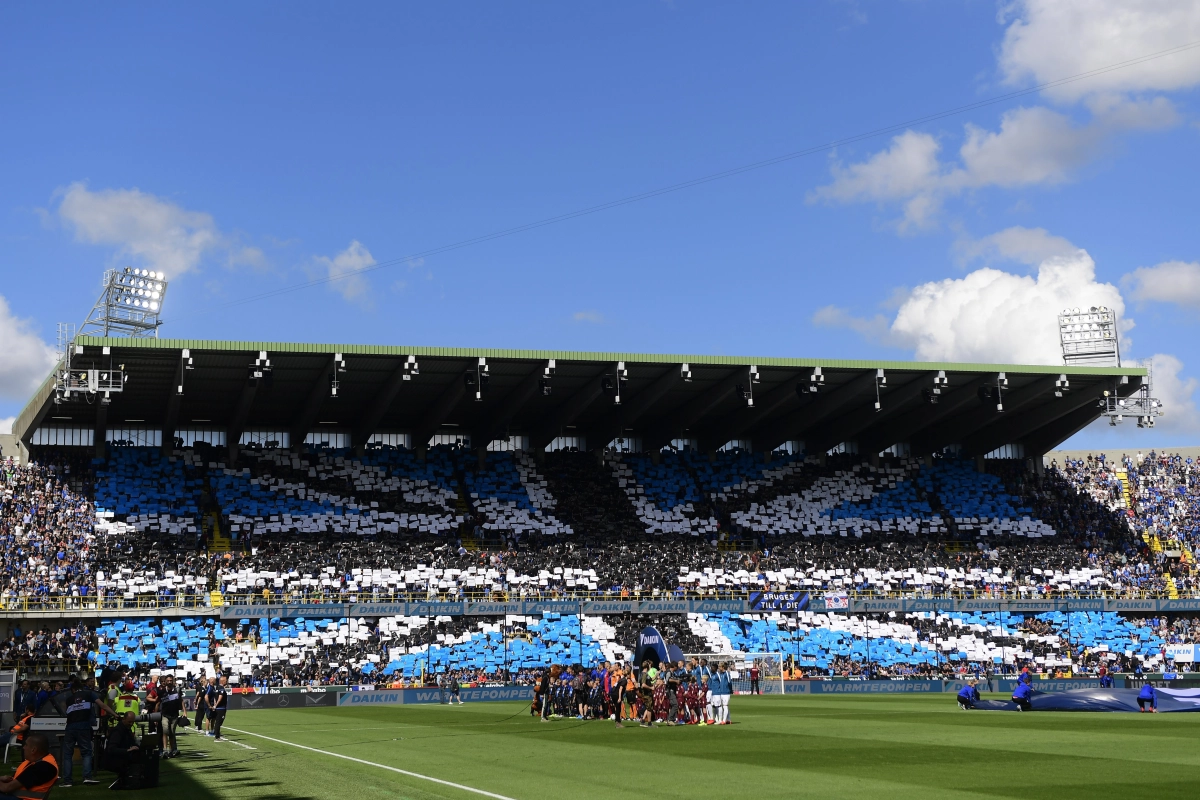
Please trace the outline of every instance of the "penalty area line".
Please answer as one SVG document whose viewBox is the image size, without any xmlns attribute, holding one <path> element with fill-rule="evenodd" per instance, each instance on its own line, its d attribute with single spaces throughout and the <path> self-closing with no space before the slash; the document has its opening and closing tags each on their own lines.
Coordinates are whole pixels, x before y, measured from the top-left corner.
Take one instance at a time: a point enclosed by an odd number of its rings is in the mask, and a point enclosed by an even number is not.
<svg viewBox="0 0 1200 800">
<path fill-rule="evenodd" d="M 514 800 L 514 798 L 480 789 L 422 774 L 325 750 L 290 742 L 256 733 L 230 727 L 227 729 L 243 734 L 257 737 L 269 741 L 377 768 L 454 788 L 468 792 L 501 800 Z"/>
</svg>

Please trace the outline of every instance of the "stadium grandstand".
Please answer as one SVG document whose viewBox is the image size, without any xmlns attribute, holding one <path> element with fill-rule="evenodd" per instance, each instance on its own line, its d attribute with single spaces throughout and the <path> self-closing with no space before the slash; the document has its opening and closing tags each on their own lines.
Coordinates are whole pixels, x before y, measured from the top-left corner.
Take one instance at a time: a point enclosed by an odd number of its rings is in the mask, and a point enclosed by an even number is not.
<svg viewBox="0 0 1200 800">
<path fill-rule="evenodd" d="M 787 677 L 946 677 L 1032 667 L 1043 674 L 1190 670 L 1200 633 L 1196 556 L 1200 486 L 1190 458 L 1157 454 L 1044 460 L 1043 456 L 1139 387 L 1146 373 L 1136 368 L 1056 367 L 313 345 L 80 336 L 13 427 L 26 456 L 6 458 L 0 521 L 4 565 L 0 601 L 10 629 L 0 660 L 31 678 L 49 680 L 83 668 L 116 668 L 144 681 L 167 672 L 187 680 L 226 674 L 237 687 L 419 685 L 442 673 L 474 683 L 529 683 L 553 665 L 628 661 L 645 627 L 688 654 L 778 653 Z"/>
</svg>

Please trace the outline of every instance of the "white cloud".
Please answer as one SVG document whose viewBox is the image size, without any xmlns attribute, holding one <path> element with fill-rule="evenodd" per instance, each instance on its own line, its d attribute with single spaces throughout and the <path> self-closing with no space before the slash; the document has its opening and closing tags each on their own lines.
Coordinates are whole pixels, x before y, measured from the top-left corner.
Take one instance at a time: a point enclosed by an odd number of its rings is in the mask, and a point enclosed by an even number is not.
<svg viewBox="0 0 1200 800">
<path fill-rule="evenodd" d="M 1016 274 L 986 266 L 961 277 L 926 283 L 911 290 L 899 307 L 889 326 L 882 318 L 858 319 L 837 308 L 822 309 L 814 318 L 815 324 L 845 327 L 896 346 L 911 348 L 917 360 L 1025 364 L 1061 364 L 1061 354 L 1056 315 L 1065 307 L 1108 306 L 1123 316 L 1124 302 L 1118 287 L 1096 281 L 1094 262 L 1085 250 L 1076 250 L 1068 255 L 1055 255 L 1040 263 L 1036 276 Z M 1125 321 L 1124 330 L 1132 326 L 1132 321 Z"/>
<path fill-rule="evenodd" d="M 42 340 L 32 329 L 28 320 L 21 319 L 13 315 L 5 298 L 0 295 L 0 397 L 18 400 L 27 400 L 32 393 L 50 373 L 55 361 L 53 348 Z"/>
<path fill-rule="evenodd" d="M 1111 136 L 1119 131 L 1172 124 L 1177 118 L 1166 100 L 1159 103 L 1108 103 L 1085 125 L 1074 124 L 1065 114 L 1043 107 L 1018 108 L 1003 113 L 997 132 L 967 123 L 956 163 L 942 163 L 939 159 L 940 143 L 930 134 L 907 131 L 895 137 L 887 148 L 858 163 L 847 166 L 835 161 L 831 168 L 833 182 L 811 192 L 809 200 L 902 202 L 903 215 L 897 226 L 902 230 L 932 226 L 945 198 L 988 187 L 1011 188 L 1068 183 L 1079 168 L 1095 159 Z"/>
<path fill-rule="evenodd" d="M 1049 82 L 1200 40 L 1200 4 L 1190 0 L 1018 0 L 1007 5 L 1001 15 L 1001 23 L 1010 20 L 999 51 L 999 67 L 1006 82 L 1016 85 Z M 1094 94 L 1179 90 L 1200 84 L 1200 50 L 1189 50 L 1047 90 L 1047 96 L 1068 103 Z"/>
<path fill-rule="evenodd" d="M 361 271 L 377 264 L 376 260 L 367 248 L 358 241 L 353 239 L 347 248 L 333 257 L 318 256 L 314 259 L 326 272 L 331 281 L 330 286 L 348 300 L 352 301 L 369 302 L 370 285 Z"/>
<path fill-rule="evenodd" d="M 890 324 L 888 319 L 881 314 L 868 318 L 855 317 L 845 309 L 832 305 L 819 308 L 812 317 L 812 323 L 819 327 L 844 328 L 854 331 L 869 340 L 887 343 L 890 337 Z"/>
<path fill-rule="evenodd" d="M 598 323 L 604 322 L 604 317 L 600 312 L 591 310 L 579 311 L 574 313 L 572 319 L 577 322 Z"/>
<path fill-rule="evenodd" d="M 847 202 L 862 200 L 888 201 L 905 200 L 904 226 L 924 227 L 940 206 L 939 187 L 943 179 L 938 159 L 940 144 L 930 134 L 907 131 L 893 138 L 890 146 L 861 163 L 844 166 L 837 162 L 832 164 L 833 182 L 810 193 L 810 202 L 819 199 Z"/>
<path fill-rule="evenodd" d="M 1064 238 L 1051 234 L 1042 228 L 1029 228 L 1015 226 L 979 239 L 962 239 L 956 243 L 955 248 L 960 264 L 981 258 L 986 260 L 997 259 L 1010 260 L 1034 266 L 1053 257 L 1071 255 L 1079 248 Z"/>
<path fill-rule="evenodd" d="M 966 138 L 960 149 L 961 166 L 945 177 L 949 188 L 974 188 L 993 186 L 1010 188 L 1038 184 L 1055 184 L 1065 182 L 1074 168 L 1092 159 L 1101 132 L 1094 126 L 1076 126 L 1064 115 L 1043 107 L 1013 109 L 1003 114 L 999 131 L 990 132 L 969 123 L 965 127 Z"/>
<path fill-rule="evenodd" d="M 1142 267 L 1123 277 L 1122 283 L 1128 287 L 1133 298 L 1138 301 L 1162 302 L 1200 309 L 1200 263 L 1194 262 L 1170 261 L 1150 267 Z"/>
<path fill-rule="evenodd" d="M 187 210 L 156 196 L 136 189 L 109 189 L 92 192 L 84 183 L 74 183 L 61 192 L 62 198 L 58 208 L 59 217 L 73 229 L 78 240 L 92 244 L 116 246 L 119 256 L 136 259 L 149 268 L 164 271 L 171 279 L 197 268 L 205 254 L 218 249 L 225 250 L 231 264 L 257 263 L 263 258 L 260 250 L 235 245 L 218 230 L 210 214 Z"/>
<path fill-rule="evenodd" d="M 0 419 L 0 434 L 11 434 L 16 417 L 8 417 Z"/>
<path fill-rule="evenodd" d="M 907 131 L 893 138 L 888 147 L 856 164 L 833 163 L 831 183 L 812 192 L 809 200 L 897 202 L 904 210 L 896 226 L 902 231 L 933 226 L 945 199 L 973 190 L 994 187 L 1010 189 L 1061 184 L 1072 180 L 1081 167 L 1097 159 L 1119 133 L 1158 129 L 1178 124 L 1181 118 L 1170 99 L 1146 93 L 1180 90 L 1200 84 L 1200 47 L 1048 90 L 1046 96 L 1064 103 L 1084 102 L 1091 115 L 1084 123 L 1044 106 L 1018 108 L 1003 113 L 997 131 L 966 124 L 956 160 L 943 163 L 939 158 L 940 143 L 931 134 Z M 1042 83 L 1200 40 L 1200 4 L 1192 0 L 1146 0 L 1136 4 L 1115 0 L 1017 0 L 1001 11 L 1001 23 L 1008 23 L 999 54 L 999 67 L 1004 80 L 1015 85 Z"/>
</svg>

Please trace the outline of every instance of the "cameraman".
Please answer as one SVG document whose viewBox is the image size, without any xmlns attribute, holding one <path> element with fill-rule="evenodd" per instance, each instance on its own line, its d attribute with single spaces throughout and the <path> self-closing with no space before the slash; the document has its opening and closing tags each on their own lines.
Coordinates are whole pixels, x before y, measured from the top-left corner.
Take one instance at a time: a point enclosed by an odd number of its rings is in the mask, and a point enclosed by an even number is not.
<svg viewBox="0 0 1200 800">
<path fill-rule="evenodd" d="M 163 758 L 176 758 L 179 754 L 177 747 L 177 727 L 182 712 L 183 702 L 183 690 L 177 685 L 173 676 L 167 675 L 163 679 L 159 694 L 161 707 L 162 718 Z"/>
<path fill-rule="evenodd" d="M 118 779 L 114 786 L 120 784 L 120 777 L 131 766 L 140 762 L 141 753 L 133 727 L 136 722 L 136 715 L 131 711 L 119 716 L 118 725 L 109 734 L 105 750 L 105 769 L 117 773 Z"/>
</svg>

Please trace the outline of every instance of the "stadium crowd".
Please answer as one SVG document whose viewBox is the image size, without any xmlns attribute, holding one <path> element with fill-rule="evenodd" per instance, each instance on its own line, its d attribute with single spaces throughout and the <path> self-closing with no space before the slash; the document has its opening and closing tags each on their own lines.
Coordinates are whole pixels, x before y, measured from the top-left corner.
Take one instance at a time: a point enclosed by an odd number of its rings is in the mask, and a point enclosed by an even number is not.
<svg viewBox="0 0 1200 800">
<path fill-rule="evenodd" d="M 738 451 L 709 461 L 686 451 L 652 462 L 638 455 L 601 461 L 588 454 L 554 453 L 539 464 L 523 454 L 491 454 L 482 468 L 461 452 L 444 452 L 429 465 L 386 448 L 359 458 L 316 451 L 303 458 L 259 449 L 245 456 L 257 469 L 227 470 L 204 449 L 184 452 L 174 461 L 116 446 L 109 462 L 92 463 L 64 453 L 30 466 L 4 461 L 0 515 L 3 603 L 56 602 L 68 609 L 106 600 L 209 604 L 212 594 L 279 601 L 369 601 L 401 596 L 425 598 L 559 597 L 584 594 L 617 598 L 712 596 L 759 590 L 893 594 L 1045 597 L 1074 592 L 1123 596 L 1193 590 L 1196 481 L 1188 459 L 1156 455 L 1115 465 L 1096 457 L 1053 466 L 1040 476 L 1006 462 L 989 462 L 990 476 L 956 465 L 893 460 L 876 467 L 851 457 L 762 459 Z M 125 647 L 118 662 L 133 660 L 141 672 L 207 664 L 255 681 L 301 685 L 406 679 L 436 671 L 510 678 L 569 658 L 571 649 L 615 659 L 619 643 L 632 641 L 645 618 L 613 618 L 608 629 L 560 635 L 566 648 L 497 664 L 478 655 L 500 644 L 541 643 L 540 620 L 354 620 L 330 616 L 321 630 L 263 632 L 261 622 L 193 631 L 186 645 L 152 654 Z M 1071 659 L 1084 668 L 1111 661 L 1127 666 L 1152 658 L 1146 647 L 1105 652 L 1068 639 L 1058 621 L 1030 617 L 1020 630 L 992 620 L 908 619 L 875 630 L 864 620 L 808 622 L 745 614 L 743 619 L 663 617 L 655 621 L 670 640 L 691 653 L 780 649 L 798 672 L 884 675 L 950 673 L 1009 652 L 1054 664 Z M 14 635 L 0 646 L 0 660 L 68 660 L 115 655 L 119 640 L 80 628 Z M 1102 635 L 1139 645 L 1196 641 L 1198 626 L 1184 619 L 1133 623 L 1144 635 L 1106 627 Z M 302 501 L 376 520 L 369 536 L 305 529 Z M 209 552 L 188 527 L 229 501 L 244 514 L 222 513 L 225 527 L 246 525 L 230 552 Z M 770 505 L 825 522 L 819 536 L 802 527 L 770 532 L 755 530 Z M 396 527 L 372 513 L 415 514 L 418 507 L 462 519 L 454 529 Z M 259 658 L 262 645 L 287 648 L 286 659 Z M 957 629 L 962 624 L 984 627 L 969 640 Z M 856 652 L 871 642 L 892 642 L 873 653 Z M 669 520 L 701 520 L 671 532 Z M 456 663 L 454 654 L 472 649 L 471 663 Z M 182 480 L 177 500 L 171 497 L 169 480 Z M 755 625 L 763 626 L 762 641 L 748 641 Z M 1029 520 L 1054 529 L 1043 536 Z M 230 522 L 255 517 L 264 526 Z"/>
</svg>

